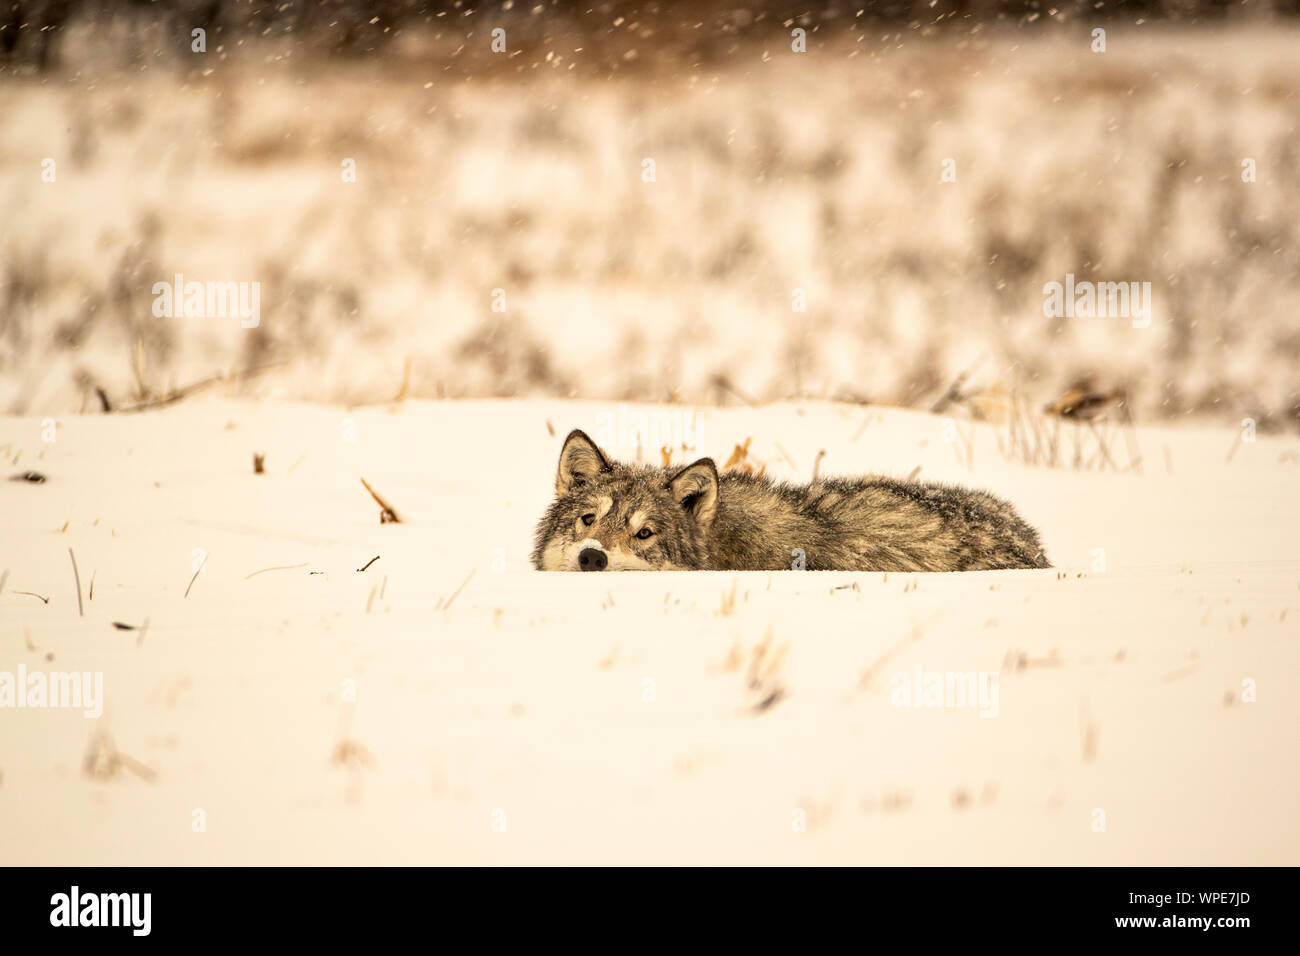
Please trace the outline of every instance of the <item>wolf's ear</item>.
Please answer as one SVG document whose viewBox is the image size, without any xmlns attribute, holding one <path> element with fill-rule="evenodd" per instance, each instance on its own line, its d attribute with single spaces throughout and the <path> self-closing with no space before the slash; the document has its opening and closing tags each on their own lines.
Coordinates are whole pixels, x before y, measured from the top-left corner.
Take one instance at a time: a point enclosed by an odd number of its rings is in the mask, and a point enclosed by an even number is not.
<svg viewBox="0 0 1300 956">
<path fill-rule="evenodd" d="M 707 528 L 711 525 L 716 515 L 718 499 L 718 475 L 715 463 L 710 457 L 699 460 L 679 471 L 669 479 L 668 487 L 673 497 L 698 523 Z"/>
<path fill-rule="evenodd" d="M 592 480 L 598 473 L 612 469 L 609 462 L 597 446 L 582 430 L 574 429 L 567 437 L 561 452 L 556 480 L 557 494 L 564 495 L 574 483 Z"/>
</svg>

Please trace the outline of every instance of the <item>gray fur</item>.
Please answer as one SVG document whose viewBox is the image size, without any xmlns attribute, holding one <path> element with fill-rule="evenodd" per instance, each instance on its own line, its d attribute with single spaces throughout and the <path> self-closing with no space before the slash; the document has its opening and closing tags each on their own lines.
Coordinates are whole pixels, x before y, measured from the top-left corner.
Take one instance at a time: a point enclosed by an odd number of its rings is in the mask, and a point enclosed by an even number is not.
<svg viewBox="0 0 1300 956">
<path fill-rule="evenodd" d="M 566 439 L 557 476 L 557 497 L 538 524 L 532 563 L 540 570 L 577 570 L 577 555 L 585 546 L 604 550 L 609 556 L 609 569 L 787 570 L 798 565 L 798 551 L 807 570 L 882 571 L 953 571 L 1050 567 L 1037 534 L 1006 501 L 986 492 L 949 485 L 898 480 L 884 477 L 822 478 L 808 484 L 794 484 L 738 473 L 719 474 L 711 458 L 673 469 L 611 462 L 584 433 L 575 429 Z M 647 539 L 636 537 L 641 528 L 650 528 Z"/>
</svg>

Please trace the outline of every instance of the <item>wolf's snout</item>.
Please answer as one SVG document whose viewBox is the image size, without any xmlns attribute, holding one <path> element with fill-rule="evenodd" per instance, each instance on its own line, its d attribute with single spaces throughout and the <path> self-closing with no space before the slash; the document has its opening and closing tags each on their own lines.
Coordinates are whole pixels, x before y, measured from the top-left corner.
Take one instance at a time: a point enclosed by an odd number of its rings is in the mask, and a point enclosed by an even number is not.
<svg viewBox="0 0 1300 956">
<path fill-rule="evenodd" d="M 583 548 L 578 556 L 579 569 L 583 571 L 604 571 L 608 564 L 608 557 L 604 551 L 594 548 Z"/>
</svg>

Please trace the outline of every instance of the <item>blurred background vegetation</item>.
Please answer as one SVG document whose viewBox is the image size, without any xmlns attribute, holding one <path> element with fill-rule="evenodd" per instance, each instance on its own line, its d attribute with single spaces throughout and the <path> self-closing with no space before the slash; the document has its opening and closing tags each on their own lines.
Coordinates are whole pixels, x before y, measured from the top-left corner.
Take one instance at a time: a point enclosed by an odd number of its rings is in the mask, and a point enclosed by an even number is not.
<svg viewBox="0 0 1300 956">
<path fill-rule="evenodd" d="M 46 68 L 56 65 L 66 28 L 83 21 L 101 28 L 109 23 L 160 24 L 180 51 L 188 48 L 192 29 L 203 28 L 215 41 L 236 44 L 290 37 L 317 54 L 364 56 L 386 51 L 406 36 L 465 38 L 488 23 L 512 30 L 511 48 L 526 54 L 580 38 L 585 42 L 583 65 L 606 70 L 628 69 L 628 40 L 653 40 L 638 49 L 640 64 L 702 65 L 735 52 L 743 44 L 769 38 L 774 24 L 871 34 L 884 30 L 966 30 L 985 24 L 1041 27 L 1083 20 L 1097 24 L 1167 20 L 1186 24 L 1293 16 L 1300 12 L 1300 0 L 1012 0 L 822 0 L 816 4 L 711 0 L 606 0 L 547 0 L 486 3 L 414 0 L 6 0 L 0 3 L 0 52 L 11 61 Z M 164 51 L 131 49 L 122 52 L 143 61 Z"/>
<path fill-rule="evenodd" d="M 1073 391 L 1122 397 L 1139 421 L 1191 416 L 1225 422 L 1253 416 L 1263 429 L 1300 426 L 1300 0 L 1043 3 L 947 0 L 850 4 L 293 2 L 2 2 L 0 6 L 0 412 L 55 413 L 150 401 L 227 372 L 226 393 L 356 403 L 411 397 L 550 396 L 724 404 L 810 397 L 931 407 L 954 403 L 991 418 L 1012 393 L 1043 405 Z M 1080 279 L 1152 282 L 1155 305 L 1149 330 L 1121 320 L 1044 318 L 1042 286 L 1070 272 Z M 154 318 L 151 286 L 173 277 L 261 283 L 262 323 L 252 331 L 223 320 Z M 807 30 L 807 53 L 791 51 L 793 28 Z M 507 52 L 491 52 L 493 28 L 507 30 Z M 1107 29 L 1106 53 L 1092 51 L 1092 29 Z M 192 52 L 191 30 L 207 30 L 205 53 Z M 1256 163 L 1257 181 L 1242 181 L 1243 160 Z M 956 182 L 940 181 L 944 161 L 953 160 Z M 54 182 L 41 179 L 45 159 L 58 165 Z"/>
</svg>

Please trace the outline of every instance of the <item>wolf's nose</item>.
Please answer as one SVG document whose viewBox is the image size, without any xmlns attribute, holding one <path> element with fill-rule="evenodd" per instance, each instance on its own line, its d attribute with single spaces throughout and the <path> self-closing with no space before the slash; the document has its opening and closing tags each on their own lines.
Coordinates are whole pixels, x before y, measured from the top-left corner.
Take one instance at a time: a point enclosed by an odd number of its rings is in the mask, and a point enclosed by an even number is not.
<svg viewBox="0 0 1300 956">
<path fill-rule="evenodd" d="M 604 551 L 593 548 L 585 548 L 579 553 L 578 560 L 580 571 L 603 571 L 607 567 L 608 559 Z"/>
</svg>

